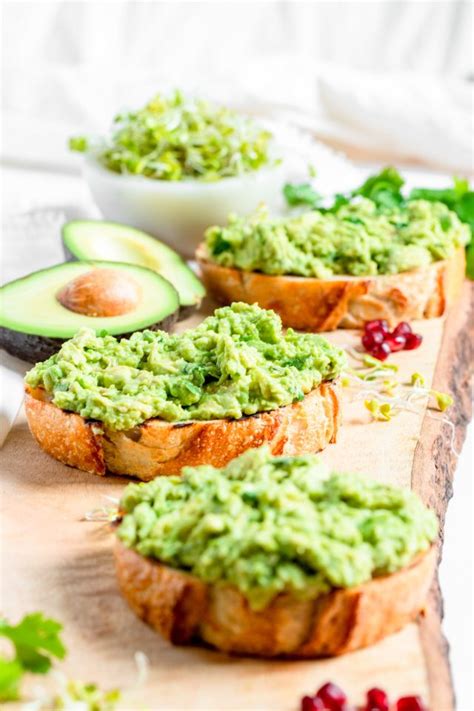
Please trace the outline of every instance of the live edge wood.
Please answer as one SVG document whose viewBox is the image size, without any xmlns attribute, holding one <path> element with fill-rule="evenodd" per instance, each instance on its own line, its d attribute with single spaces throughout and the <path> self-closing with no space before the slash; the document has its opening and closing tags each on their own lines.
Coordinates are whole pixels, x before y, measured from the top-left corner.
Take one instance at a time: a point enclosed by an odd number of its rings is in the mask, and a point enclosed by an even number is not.
<svg viewBox="0 0 474 711">
<path fill-rule="evenodd" d="M 452 430 L 448 425 L 426 415 L 423 421 L 420 438 L 416 447 L 412 470 L 412 487 L 430 507 L 434 508 L 439 516 L 441 528 L 439 554 L 441 560 L 445 516 L 448 503 L 452 495 L 453 478 L 457 463 L 455 451 L 460 452 L 465 436 L 467 426 L 472 416 L 471 387 L 474 359 L 474 286 L 472 282 L 465 282 L 461 300 L 451 310 L 446 320 L 438 359 L 433 380 L 433 389 L 452 393 L 455 401 L 448 414 L 455 426 L 454 442 L 452 444 Z M 426 662 L 430 695 L 430 711 L 450 711 L 456 707 L 449 660 L 449 646 L 442 632 L 443 603 L 437 574 L 430 592 L 425 616 L 420 620 L 419 631 Z"/>
</svg>

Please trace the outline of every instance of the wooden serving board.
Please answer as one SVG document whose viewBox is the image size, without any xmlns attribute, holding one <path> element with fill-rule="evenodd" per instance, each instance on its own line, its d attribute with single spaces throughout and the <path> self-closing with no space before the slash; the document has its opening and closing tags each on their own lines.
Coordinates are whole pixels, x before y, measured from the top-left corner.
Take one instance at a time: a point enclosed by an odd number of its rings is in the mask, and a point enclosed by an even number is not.
<svg viewBox="0 0 474 711">
<path fill-rule="evenodd" d="M 329 679 L 345 687 L 353 703 L 361 703 L 365 691 L 376 684 L 385 687 L 392 697 L 415 692 L 429 702 L 432 711 L 449 711 L 454 707 L 447 649 L 441 630 L 441 599 L 436 581 L 433 586 L 425 617 L 370 648 L 335 659 L 300 661 L 260 660 L 227 656 L 207 648 L 170 646 L 134 616 L 117 590 L 111 549 L 114 537 L 107 525 L 83 521 L 86 512 L 109 503 L 104 496 L 119 497 L 127 481 L 118 477 L 96 477 L 66 467 L 44 455 L 30 436 L 24 417 L 21 413 L 2 451 L 2 489 L 3 527 L 1 556 L 3 613 L 16 622 L 26 612 L 40 610 L 62 621 L 69 654 L 61 668 L 72 677 L 100 683 L 104 688 L 126 688 L 122 709 L 234 711 L 297 711 L 302 694 L 310 693 Z M 414 488 L 438 513 L 443 524 L 457 458 L 452 454 L 449 428 L 423 414 L 402 413 L 388 423 L 373 423 L 360 401 L 344 401 L 344 422 L 337 443 L 326 448 L 321 457 L 336 469 L 366 473 L 380 480 Z M 469 366 L 472 362 L 472 294 L 467 284 L 462 299 L 447 318 L 416 323 L 425 340 L 420 349 L 391 356 L 400 367 L 399 376 L 407 379 L 414 370 L 423 373 L 438 389 L 451 391 L 457 399 L 450 414 L 456 425 L 456 447 L 460 449 L 469 417 Z M 150 658 L 149 680 L 139 688 L 132 689 L 136 673 L 132 657 L 138 649 Z M 347 331 L 329 334 L 329 339 L 342 345 L 357 344 L 358 334 Z M 188 327 L 199 316 L 179 326 Z"/>
</svg>

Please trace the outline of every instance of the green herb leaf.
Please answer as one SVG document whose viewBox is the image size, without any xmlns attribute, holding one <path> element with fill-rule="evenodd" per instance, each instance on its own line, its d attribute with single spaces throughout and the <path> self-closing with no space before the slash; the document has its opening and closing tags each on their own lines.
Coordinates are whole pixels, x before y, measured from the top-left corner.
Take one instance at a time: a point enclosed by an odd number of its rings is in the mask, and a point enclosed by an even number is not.
<svg viewBox="0 0 474 711">
<path fill-rule="evenodd" d="M 405 200 L 400 189 L 404 186 L 404 181 L 398 172 L 394 167 L 388 166 L 379 173 L 370 177 L 363 183 L 361 187 L 352 192 L 352 196 L 362 196 L 371 200 L 381 209 L 392 209 L 401 206 Z"/>
<path fill-rule="evenodd" d="M 53 657 L 60 659 L 65 658 L 66 650 L 59 636 L 63 626 L 55 620 L 46 618 L 42 613 L 38 612 L 27 615 L 16 625 L 11 625 L 5 620 L 0 620 L 0 635 L 8 639 L 13 643 L 15 650 L 15 657 L 11 660 L 2 659 L 2 670 L 5 681 L 5 688 L 0 684 L 0 699 L 3 693 L 12 693 L 9 689 L 18 692 L 18 687 L 22 674 L 27 671 L 39 674 L 46 674 L 51 667 Z"/>
<path fill-rule="evenodd" d="M 467 247 L 467 261 L 466 274 L 472 279 L 474 279 L 474 191 L 470 190 L 468 180 L 454 177 L 453 182 L 453 188 L 437 189 L 416 188 L 412 190 L 409 196 L 408 200 L 422 199 L 434 202 L 441 202 L 447 205 L 448 208 L 456 213 L 461 221 L 469 225 L 472 235 L 470 244 Z"/>
<path fill-rule="evenodd" d="M 19 698 L 19 685 L 24 671 L 20 663 L 15 660 L 9 660 L 2 656 L 0 659 L 0 701 L 12 701 Z"/>
<path fill-rule="evenodd" d="M 308 205 L 313 208 L 319 206 L 323 197 L 313 189 L 310 183 L 294 184 L 286 183 L 283 189 L 283 193 L 287 203 L 291 206 L 304 205 Z"/>
</svg>

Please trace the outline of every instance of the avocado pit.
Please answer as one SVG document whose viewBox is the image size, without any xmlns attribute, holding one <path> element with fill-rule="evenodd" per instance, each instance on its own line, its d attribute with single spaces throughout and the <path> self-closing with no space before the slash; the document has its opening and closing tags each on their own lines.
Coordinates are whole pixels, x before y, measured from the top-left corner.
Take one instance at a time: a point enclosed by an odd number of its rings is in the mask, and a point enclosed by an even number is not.
<svg viewBox="0 0 474 711">
<path fill-rule="evenodd" d="M 141 288 L 137 281 L 121 271 L 115 269 L 97 268 L 80 275 L 65 285 L 58 293 L 56 297 L 60 304 L 72 312 L 94 317 L 109 317 L 120 316 L 132 312 L 138 307 L 141 297 Z"/>
</svg>

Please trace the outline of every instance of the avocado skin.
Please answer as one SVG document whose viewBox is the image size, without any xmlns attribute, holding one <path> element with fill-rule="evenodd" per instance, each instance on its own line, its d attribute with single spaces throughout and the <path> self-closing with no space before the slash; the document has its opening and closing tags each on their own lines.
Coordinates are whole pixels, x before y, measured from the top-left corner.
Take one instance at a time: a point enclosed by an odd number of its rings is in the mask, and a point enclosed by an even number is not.
<svg viewBox="0 0 474 711">
<path fill-rule="evenodd" d="M 32 363 L 43 361 L 56 353 L 67 339 L 60 339 L 31 334 L 27 334 L 4 327 L 0 327 L 0 348 L 4 349 L 6 352 L 27 362 Z M 179 318 L 179 313 L 175 312 L 164 319 L 141 330 L 160 330 L 169 331 Z M 129 338 L 135 331 L 131 331 L 123 334 L 117 334 L 115 338 Z"/>
<path fill-rule="evenodd" d="M 0 327 L 0 347 L 10 354 L 30 363 L 34 363 L 45 360 L 58 351 L 64 341 L 59 339 L 18 332 L 4 327 Z"/>
<path fill-rule="evenodd" d="M 195 304 L 189 305 L 180 305 L 176 320 L 174 321 L 181 321 L 189 317 L 197 311 L 200 307 L 202 301 L 200 301 Z M 76 256 L 69 250 L 63 239 L 61 239 L 62 245 L 65 260 L 68 262 L 78 261 Z M 167 330 L 165 327 L 161 330 Z"/>
</svg>

